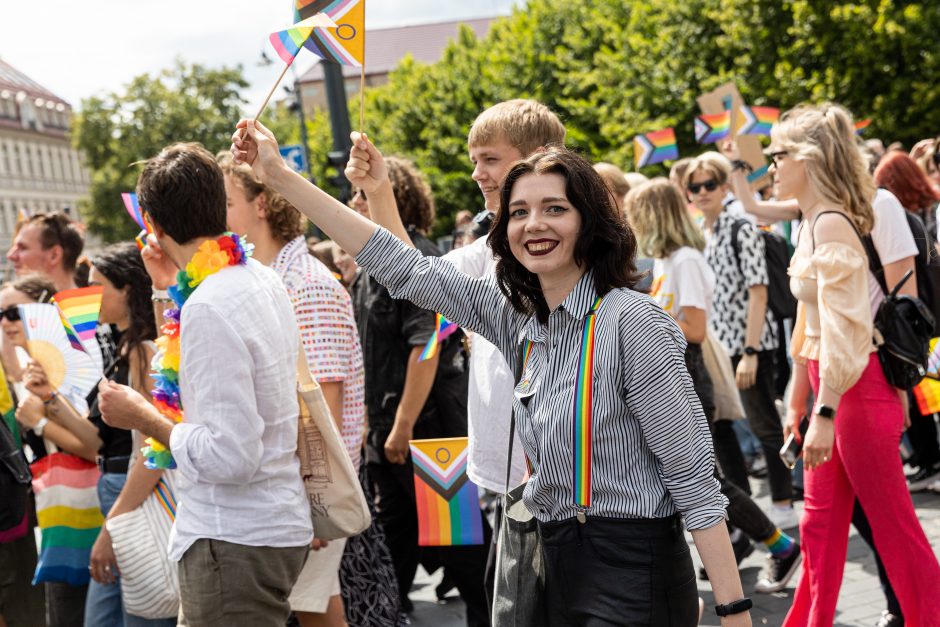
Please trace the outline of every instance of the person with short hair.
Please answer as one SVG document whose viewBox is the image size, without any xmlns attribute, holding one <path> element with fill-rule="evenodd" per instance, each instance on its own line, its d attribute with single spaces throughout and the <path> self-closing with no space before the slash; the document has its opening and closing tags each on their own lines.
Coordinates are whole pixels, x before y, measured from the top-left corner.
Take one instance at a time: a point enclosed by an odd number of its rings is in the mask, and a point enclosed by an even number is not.
<svg viewBox="0 0 940 627">
<path fill-rule="evenodd" d="M 243 234 L 254 247 L 253 258 L 272 268 L 282 280 L 290 296 L 311 375 L 319 384 L 354 467 L 358 470 L 365 419 L 363 357 L 350 297 L 328 268 L 309 253 L 304 235 L 307 223 L 304 217 L 278 193 L 264 185 L 247 166 L 234 164 L 229 153 L 221 153 L 217 156 L 224 175 L 227 201 L 227 224 L 232 231 Z M 340 594 L 339 570 L 346 540 L 334 540 L 310 555 L 290 595 L 291 608 L 302 627 L 326 626 L 341 627 L 345 625 L 343 600 Z"/>
<path fill-rule="evenodd" d="M 76 288 L 75 275 L 76 267 L 84 245 L 84 238 L 74 223 L 64 212 L 34 214 L 22 223 L 16 233 L 12 244 L 6 256 L 19 277 L 33 272 L 47 275 L 55 283 L 57 291 Z"/>
<path fill-rule="evenodd" d="M 624 198 L 631 188 L 625 177 L 623 171 L 614 164 L 605 162 L 594 163 L 594 168 L 602 178 L 611 190 L 618 210 L 622 212 L 624 204 Z"/>
<path fill-rule="evenodd" d="M 818 106 L 802 105 L 784 114 L 773 128 L 769 153 L 780 199 L 796 199 L 805 217 L 789 270 L 791 289 L 799 301 L 800 312 L 792 343 L 794 366 L 784 435 L 797 432 L 812 388 L 815 399 L 803 445 L 805 509 L 800 528 L 805 567 L 784 625 L 833 624 L 847 551 L 849 525 L 856 496 L 870 522 L 874 540 L 908 624 L 927 625 L 940 615 L 940 566 L 919 523 L 908 492 L 897 448 L 904 425 L 902 404 L 894 388 L 887 382 L 873 340 L 873 324 L 867 292 L 868 262 L 862 238 L 875 225 L 871 201 L 876 189 L 856 141 L 851 115 L 840 106 L 828 104 Z"/>
<path fill-rule="evenodd" d="M 255 120 L 242 120 L 231 146 L 236 160 L 251 164 L 256 172 L 356 257 L 361 267 L 384 282 L 392 296 L 411 300 L 489 339 L 521 374 L 512 399 L 520 440 L 533 469 L 522 500 L 535 517 L 543 545 L 546 616 L 549 625 L 623 624 L 642 623 L 688 627 L 698 623 L 699 607 L 691 558 L 679 518 L 682 513 L 709 574 L 725 627 L 751 624 L 724 522 L 726 503 L 713 476 L 714 460 L 706 421 L 683 360 L 685 341 L 677 324 L 650 298 L 629 289 L 636 281 L 634 262 L 635 240 L 623 217 L 616 212 L 608 187 L 587 161 L 562 148 L 538 152 L 511 168 L 501 186 L 499 207 L 489 240 L 498 260 L 496 275 L 475 279 L 443 261 L 425 256 L 285 168 L 272 134 Z M 380 155 L 366 162 L 369 177 L 384 169 Z M 586 444 L 575 433 L 591 432 L 590 455 L 579 455 Z M 592 378 L 582 345 L 593 347 Z M 585 402 L 586 389 L 575 382 L 591 381 L 592 402 Z"/>
<path fill-rule="evenodd" d="M 297 457 L 298 411 L 296 362 L 300 343 L 291 299 L 275 272 L 249 257 L 244 245 L 227 231 L 224 176 L 213 155 L 197 144 L 183 143 L 169 146 L 147 162 L 138 180 L 137 193 L 154 230 L 143 253 L 159 301 L 167 299 L 166 289 L 179 307 L 179 325 L 167 325 L 158 359 L 163 369 L 171 369 L 178 356 L 178 402 L 184 414 L 180 423 L 162 415 L 150 401 L 128 387 L 105 381 L 99 385 L 99 404 L 104 421 L 111 426 L 136 429 L 151 437 L 151 463 L 167 466 L 169 453 L 178 469 L 178 508 L 170 538 L 169 557 L 179 563 L 182 614 L 191 627 L 222 624 L 284 626 L 290 611 L 288 597 L 306 559 L 313 536 L 308 502 Z M 159 379 L 170 409 L 175 408 L 175 390 L 167 386 L 172 379 Z M 172 341 L 178 327 L 178 342 Z"/>
<path fill-rule="evenodd" d="M 783 443 L 780 418 L 775 403 L 775 351 L 777 347 L 776 320 L 767 303 L 769 278 L 763 241 L 756 227 L 749 223 L 741 223 L 738 227 L 736 247 L 733 236 L 737 218 L 726 211 L 731 163 L 717 152 L 693 159 L 685 175 L 686 190 L 695 207 L 704 214 L 707 245 L 704 253 L 716 277 L 714 313 L 709 322 L 731 357 L 746 414 L 752 430 L 761 443 L 767 464 L 772 502 L 768 517 L 782 530 L 798 525 L 798 517 L 792 507 L 792 482 L 790 472 L 778 455 Z"/>
</svg>

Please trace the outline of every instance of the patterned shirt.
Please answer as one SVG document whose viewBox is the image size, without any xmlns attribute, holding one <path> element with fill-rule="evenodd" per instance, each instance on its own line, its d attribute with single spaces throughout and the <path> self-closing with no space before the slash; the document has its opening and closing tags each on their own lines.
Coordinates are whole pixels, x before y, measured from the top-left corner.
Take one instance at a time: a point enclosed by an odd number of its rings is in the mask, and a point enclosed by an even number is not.
<svg viewBox="0 0 940 627">
<path fill-rule="evenodd" d="M 344 382 L 343 410 L 341 436 L 355 468 L 360 467 L 362 436 L 365 422 L 363 357 L 349 295 L 324 264 L 309 254 L 304 237 L 299 236 L 287 244 L 279 253 L 271 266 L 281 278 L 291 298 L 312 376 L 319 382 Z"/>
<path fill-rule="evenodd" d="M 764 242 L 756 226 L 743 222 L 737 236 L 738 252 L 735 251 L 732 241 L 732 230 L 737 218 L 724 210 L 716 220 L 711 231 L 708 235 L 705 255 L 716 277 L 713 312 L 709 319 L 712 328 L 717 334 L 720 341 L 731 356 L 743 355 L 745 349 L 748 305 L 748 288 L 759 285 L 768 285 L 768 273 L 766 263 Z M 768 304 L 758 350 L 772 350 L 777 347 L 776 322 Z"/>
<path fill-rule="evenodd" d="M 724 520 L 726 504 L 714 475 L 714 458 L 708 426 L 684 362 L 685 341 L 676 323 L 651 298 L 628 289 L 616 289 L 606 295 L 597 315 L 593 396 L 592 503 L 588 515 L 624 518 L 663 518 L 682 512 L 689 530 L 708 528 Z M 513 372 L 519 360 L 518 347 L 523 339 L 531 340 L 533 346 L 513 395 L 518 434 L 534 470 L 522 496 L 529 510 L 541 521 L 567 520 L 579 511 L 573 495 L 573 401 L 584 320 L 596 296 L 591 272 L 584 275 L 564 302 L 550 314 L 547 325 L 514 310 L 498 288 L 494 275 L 476 279 L 462 273 L 446 260 L 425 256 L 401 242 L 384 229 L 378 229 L 356 258 L 358 263 L 386 285 L 393 297 L 409 299 L 484 337 L 499 348 Z"/>
</svg>

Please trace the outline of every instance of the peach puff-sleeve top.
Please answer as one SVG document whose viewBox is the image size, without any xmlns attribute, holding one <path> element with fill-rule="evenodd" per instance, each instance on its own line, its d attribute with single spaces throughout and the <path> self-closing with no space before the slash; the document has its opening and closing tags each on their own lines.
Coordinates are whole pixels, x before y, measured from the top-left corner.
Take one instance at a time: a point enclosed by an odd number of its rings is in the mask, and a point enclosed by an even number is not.
<svg viewBox="0 0 940 627">
<path fill-rule="evenodd" d="M 812 233 L 802 233 L 789 267 L 790 289 L 800 303 L 797 324 L 798 328 L 802 317 L 802 333 L 795 331 L 792 346 L 794 358 L 803 361 L 816 359 L 819 363 L 820 380 L 837 393 L 843 394 L 856 383 L 869 363 L 870 353 L 876 350 L 873 340 L 873 324 L 868 293 L 868 265 L 866 253 L 842 242 L 829 242 L 813 247 Z"/>
</svg>

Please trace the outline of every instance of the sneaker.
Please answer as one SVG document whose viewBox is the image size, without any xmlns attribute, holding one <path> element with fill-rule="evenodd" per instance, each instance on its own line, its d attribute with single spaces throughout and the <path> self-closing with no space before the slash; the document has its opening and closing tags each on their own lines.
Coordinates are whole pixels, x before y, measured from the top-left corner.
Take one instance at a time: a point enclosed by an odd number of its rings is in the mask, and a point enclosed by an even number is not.
<svg viewBox="0 0 940 627">
<path fill-rule="evenodd" d="M 799 542 L 795 542 L 792 552 L 788 556 L 779 558 L 768 556 L 766 565 L 755 585 L 755 591 L 759 593 L 771 593 L 783 590 L 793 576 L 800 564 L 802 559 Z"/>
<path fill-rule="evenodd" d="M 772 505 L 768 513 L 768 517 L 777 528 L 782 530 L 795 528 L 799 526 L 799 516 L 796 511 L 792 506 L 782 506 Z"/>
<path fill-rule="evenodd" d="M 938 479 L 938 480 L 928 486 L 928 489 L 934 492 L 939 493 L 940 493 L 940 479 Z"/>
<path fill-rule="evenodd" d="M 921 468 L 916 472 L 906 477 L 908 484 L 909 491 L 913 493 L 922 491 L 926 489 L 932 484 L 940 479 L 940 463 Z"/>
<path fill-rule="evenodd" d="M 736 561 L 739 566 L 741 562 L 753 553 L 755 549 L 754 544 L 745 534 L 741 533 L 737 541 L 732 542 L 732 546 Z M 700 567 L 699 572 L 699 578 L 704 581 L 708 581 L 708 576 L 704 567 Z"/>
<path fill-rule="evenodd" d="M 874 627 L 904 627 L 904 619 L 900 616 L 892 614 L 888 610 L 884 610 L 879 620 Z"/>
</svg>

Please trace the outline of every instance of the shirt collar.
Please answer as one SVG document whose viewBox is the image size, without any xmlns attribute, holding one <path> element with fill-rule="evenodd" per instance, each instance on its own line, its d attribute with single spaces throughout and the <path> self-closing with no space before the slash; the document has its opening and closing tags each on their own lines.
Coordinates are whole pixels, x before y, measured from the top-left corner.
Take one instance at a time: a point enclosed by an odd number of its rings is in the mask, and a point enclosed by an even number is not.
<svg viewBox="0 0 940 627">
<path fill-rule="evenodd" d="M 280 275 L 284 274 L 286 270 L 294 265 L 296 258 L 308 253 L 305 237 L 301 235 L 288 242 L 280 251 L 272 263 L 271 268 Z"/>
<path fill-rule="evenodd" d="M 589 269 L 579 280 L 573 289 L 556 310 L 550 313 L 550 315 L 564 314 L 576 320 L 582 320 L 589 312 L 598 296 L 594 282 L 594 269 Z M 522 339 L 528 339 L 532 341 L 542 341 L 545 336 L 545 326 L 540 323 L 535 315 L 529 318 L 522 331 Z"/>
</svg>

